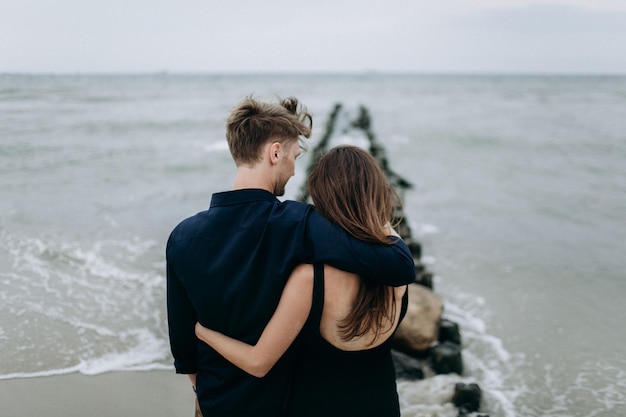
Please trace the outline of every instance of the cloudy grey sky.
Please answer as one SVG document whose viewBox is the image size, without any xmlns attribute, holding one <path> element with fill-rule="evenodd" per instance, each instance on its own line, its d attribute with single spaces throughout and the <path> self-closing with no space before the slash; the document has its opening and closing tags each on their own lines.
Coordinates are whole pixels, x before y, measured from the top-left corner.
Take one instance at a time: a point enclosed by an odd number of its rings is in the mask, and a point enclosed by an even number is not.
<svg viewBox="0 0 626 417">
<path fill-rule="evenodd" d="M 264 0 L 0 0 L 0 72 L 295 72 L 352 72 L 357 71 L 406 72 L 626 73 L 626 0 Z"/>
</svg>

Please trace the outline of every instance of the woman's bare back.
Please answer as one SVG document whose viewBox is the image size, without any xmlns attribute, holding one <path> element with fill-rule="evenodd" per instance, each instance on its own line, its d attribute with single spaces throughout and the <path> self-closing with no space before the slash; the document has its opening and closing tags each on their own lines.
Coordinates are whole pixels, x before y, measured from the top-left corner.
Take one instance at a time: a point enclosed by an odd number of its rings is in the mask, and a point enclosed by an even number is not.
<svg viewBox="0 0 626 417">
<path fill-rule="evenodd" d="M 358 293 L 361 277 L 324 264 L 324 304 L 320 327 L 320 332 L 323 338 L 339 349 L 346 351 L 356 351 L 374 348 L 386 341 L 395 331 L 401 312 L 402 298 L 406 290 L 406 286 L 394 288 L 395 296 L 395 315 L 393 323 L 386 319 L 380 333 L 378 339 L 374 340 L 375 334 L 373 329 L 364 335 L 347 341 L 343 339 L 339 325 L 351 312 Z"/>
</svg>

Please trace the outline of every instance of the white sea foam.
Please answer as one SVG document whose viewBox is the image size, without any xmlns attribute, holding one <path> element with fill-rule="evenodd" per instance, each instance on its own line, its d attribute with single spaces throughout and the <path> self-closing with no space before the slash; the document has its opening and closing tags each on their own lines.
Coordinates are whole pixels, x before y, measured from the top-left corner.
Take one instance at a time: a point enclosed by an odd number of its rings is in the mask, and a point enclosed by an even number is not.
<svg viewBox="0 0 626 417">
<path fill-rule="evenodd" d="M 456 290 L 444 296 L 444 316 L 460 325 L 463 347 L 464 374 L 463 383 L 477 383 L 481 388 L 483 396 L 483 403 L 482 408 L 500 416 L 513 417 L 517 415 L 515 407 L 515 400 L 526 388 L 522 386 L 515 386 L 511 379 L 521 368 L 524 361 L 524 355 L 520 354 L 513 355 L 504 346 L 502 340 L 490 334 L 484 320 L 475 314 L 481 313 L 485 315 L 484 298 Z"/>
<path fill-rule="evenodd" d="M 401 408 L 402 417 L 456 417 L 458 411 L 451 402 L 454 391 L 455 384 L 462 381 L 461 377 L 455 374 L 450 375 L 438 375 L 419 381 L 399 381 L 397 385 Z"/>
<path fill-rule="evenodd" d="M 119 336 L 123 339 L 131 338 L 135 340 L 134 346 L 122 351 L 113 350 L 101 356 L 89 356 L 79 360 L 78 364 L 64 368 L 27 372 L 19 372 L 0 375 L 0 380 L 5 379 L 39 377 L 67 374 L 77 372 L 87 375 L 94 375 L 112 371 L 137 371 L 160 370 L 173 370 L 169 354 L 169 346 L 166 339 L 154 335 L 149 329 L 139 328 L 128 330 Z M 33 347 L 25 346 L 24 350 L 28 351 Z"/>
<path fill-rule="evenodd" d="M 4 352 L 0 361 L 3 379 L 73 372 L 97 373 L 109 370 L 150 369 L 166 367 L 170 359 L 164 324 L 164 277 L 153 269 L 160 265 L 150 254 L 156 245 L 154 241 L 135 239 L 106 239 L 89 242 L 63 240 L 61 236 L 36 238 L 23 237 L 0 230 L 0 249 L 6 248 L 10 256 L 13 272 L 1 272 L 2 283 L 0 312 L 8 327 L 3 327 L 3 332 L 11 334 L 11 338 L 0 337 L 0 349 Z M 27 329 L 40 328 L 39 337 Z M 68 365 L 57 369 L 59 364 Z"/>
<path fill-rule="evenodd" d="M 343 145 L 350 145 L 359 147 L 365 149 L 369 149 L 369 143 L 367 138 L 362 131 L 353 131 L 349 134 L 345 134 L 336 136 L 331 139 L 329 148 L 336 146 Z"/>
<path fill-rule="evenodd" d="M 80 372 L 84 374 L 91 375 L 112 371 L 127 370 L 141 370 L 172 369 L 172 367 L 164 364 L 168 357 L 169 346 L 166 340 L 157 338 L 147 329 L 138 328 L 127 331 L 126 336 L 131 335 L 138 340 L 135 347 L 122 352 L 112 352 L 97 358 L 91 358 L 83 359 L 78 367 Z"/>
<path fill-rule="evenodd" d="M 433 256 L 429 255 L 422 255 L 421 259 L 420 257 L 420 262 L 425 265 L 431 266 L 435 264 L 436 264 L 437 259 Z"/>
<path fill-rule="evenodd" d="M 415 223 L 411 225 L 417 236 L 422 236 L 438 234 L 439 233 L 439 229 L 437 226 L 430 224 L 419 223 Z"/>
<path fill-rule="evenodd" d="M 110 227 L 117 229 L 121 228 L 120 227 L 119 223 L 111 216 L 109 215 L 105 215 L 104 217 L 105 221 L 109 224 Z"/>
<path fill-rule="evenodd" d="M 538 375 L 537 386 L 530 387 L 525 394 L 536 399 L 534 403 L 523 402 L 517 409 L 526 415 L 537 414 L 539 406 L 544 415 L 563 417 L 579 414 L 583 409 L 586 416 L 623 416 L 626 411 L 626 364 L 623 358 L 603 358 L 596 360 L 582 363 L 579 368 L 565 374 L 554 375 L 557 371 L 553 365 L 549 364 L 544 366 L 543 375 Z"/>
<path fill-rule="evenodd" d="M 70 367 L 59 369 L 52 369 L 35 372 L 12 373 L 8 374 L 0 375 L 0 380 L 16 379 L 21 378 L 47 377 L 49 376 L 62 375 L 78 372 L 81 370 L 79 366 Z"/>
<path fill-rule="evenodd" d="M 222 140 L 220 141 L 216 141 L 208 144 L 203 148 L 205 152 L 213 152 L 217 151 L 221 152 L 228 151 L 228 144 L 226 140 Z"/>
</svg>

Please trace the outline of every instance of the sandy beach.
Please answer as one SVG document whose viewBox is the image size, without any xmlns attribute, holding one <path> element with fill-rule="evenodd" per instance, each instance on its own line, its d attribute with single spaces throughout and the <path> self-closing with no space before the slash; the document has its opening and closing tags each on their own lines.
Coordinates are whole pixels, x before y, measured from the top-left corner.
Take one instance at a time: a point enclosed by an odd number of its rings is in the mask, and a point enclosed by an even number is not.
<svg viewBox="0 0 626 417">
<path fill-rule="evenodd" d="M 194 415 L 194 395 L 186 376 L 176 374 L 172 371 L 151 371 L 147 372 L 114 372 L 92 376 L 88 376 L 77 373 L 73 374 L 47 377 L 4 380 L 0 380 L 0 417 L 30 417 L 40 416 L 59 417 L 88 416 L 100 417 L 111 416 L 190 417 Z"/>
</svg>

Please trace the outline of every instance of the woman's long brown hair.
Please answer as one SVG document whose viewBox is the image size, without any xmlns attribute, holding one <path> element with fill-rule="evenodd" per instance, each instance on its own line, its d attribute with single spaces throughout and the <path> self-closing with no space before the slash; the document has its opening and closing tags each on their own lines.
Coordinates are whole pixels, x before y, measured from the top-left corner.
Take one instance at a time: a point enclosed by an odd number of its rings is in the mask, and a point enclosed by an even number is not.
<svg viewBox="0 0 626 417">
<path fill-rule="evenodd" d="M 392 243 L 385 230 L 385 225 L 391 221 L 394 211 L 392 198 L 399 199 L 394 189 L 388 183 L 379 165 L 371 155 L 358 147 L 350 146 L 339 146 L 332 149 L 322 157 L 310 174 L 308 181 L 308 188 L 314 204 L 321 215 L 334 222 L 358 239 L 385 244 Z M 390 322 L 389 329 L 393 324 L 396 312 L 393 288 L 361 279 L 357 297 L 350 314 L 338 324 L 342 338 L 347 341 L 366 334 L 373 329 L 375 336 L 371 344 L 377 340 L 384 327 L 386 319 Z"/>
</svg>

